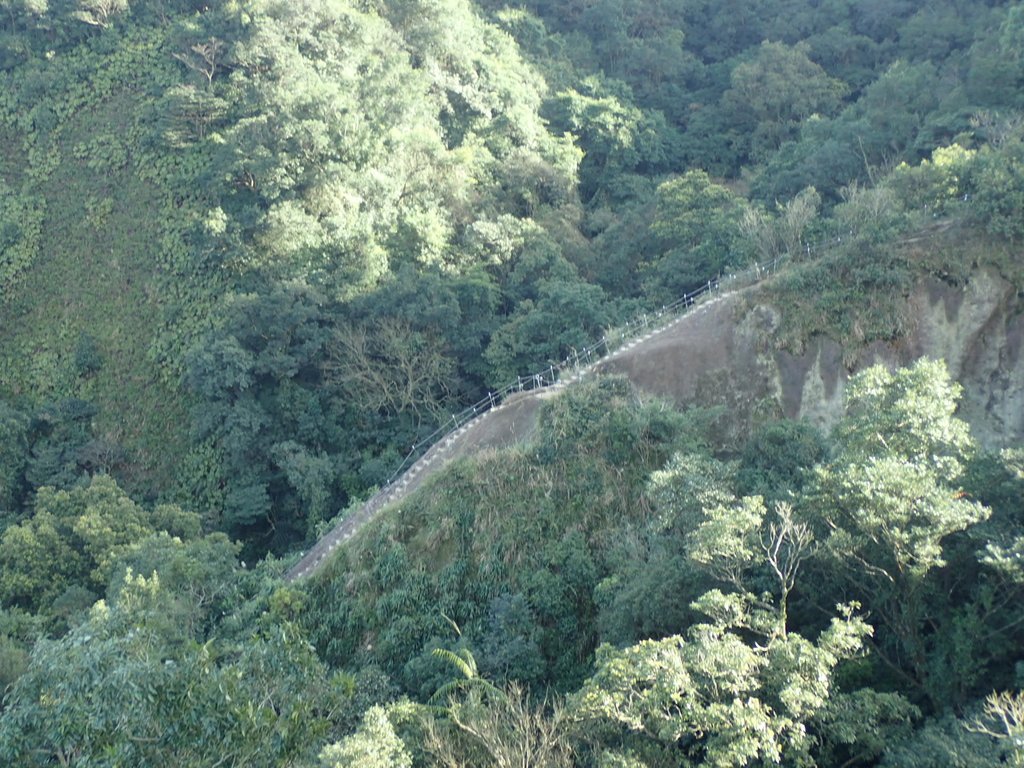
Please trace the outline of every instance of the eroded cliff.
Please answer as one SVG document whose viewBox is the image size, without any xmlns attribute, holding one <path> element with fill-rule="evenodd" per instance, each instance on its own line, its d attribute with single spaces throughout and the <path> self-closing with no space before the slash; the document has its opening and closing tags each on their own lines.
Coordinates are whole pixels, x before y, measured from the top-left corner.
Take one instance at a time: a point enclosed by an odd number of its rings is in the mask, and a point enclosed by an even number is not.
<svg viewBox="0 0 1024 768">
<path fill-rule="evenodd" d="M 909 326 L 905 336 L 852 349 L 825 335 L 811 336 L 797 354 L 782 348 L 779 329 L 786 320 L 787 307 L 766 303 L 763 291 L 740 292 L 688 317 L 653 339 L 596 366 L 597 373 L 625 373 L 641 390 L 669 398 L 679 405 L 723 406 L 724 441 L 740 440 L 754 422 L 775 416 L 804 419 L 828 429 L 841 413 L 844 385 L 852 373 L 874 364 L 905 365 L 922 356 L 945 359 L 951 373 L 965 388 L 960 412 L 971 424 L 976 438 L 987 447 L 995 448 L 1019 444 L 1024 436 L 1024 361 L 1022 355 L 1024 324 L 1018 290 L 991 267 L 974 271 L 964 284 L 954 284 L 932 277 L 920 279 L 907 299 Z"/>
</svg>

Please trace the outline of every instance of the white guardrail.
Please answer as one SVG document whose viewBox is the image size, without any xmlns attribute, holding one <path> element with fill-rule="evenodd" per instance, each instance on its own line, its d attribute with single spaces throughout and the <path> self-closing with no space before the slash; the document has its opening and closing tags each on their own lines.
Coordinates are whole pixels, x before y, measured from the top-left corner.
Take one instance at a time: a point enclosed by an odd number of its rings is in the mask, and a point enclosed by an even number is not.
<svg viewBox="0 0 1024 768">
<path fill-rule="evenodd" d="M 433 462 L 442 443 L 449 444 L 474 423 L 514 394 L 550 387 L 560 383 L 566 373 L 572 372 L 572 378 L 577 378 L 589 368 L 644 334 L 655 332 L 673 322 L 711 295 L 727 289 L 734 290 L 755 284 L 776 273 L 779 267 L 791 254 L 786 253 L 766 262 L 756 262 L 744 270 L 720 276 L 657 310 L 643 313 L 624 325 L 607 333 L 598 341 L 531 375 L 522 376 L 453 415 L 430 434 L 413 445 L 404 459 L 385 484 L 356 511 L 325 534 L 285 574 L 284 578 L 288 583 L 310 575 L 324 563 L 331 553 L 383 507 L 399 499 L 415 476 Z M 809 256 L 842 243 L 844 239 L 840 236 L 801 246 L 801 255 Z"/>
</svg>

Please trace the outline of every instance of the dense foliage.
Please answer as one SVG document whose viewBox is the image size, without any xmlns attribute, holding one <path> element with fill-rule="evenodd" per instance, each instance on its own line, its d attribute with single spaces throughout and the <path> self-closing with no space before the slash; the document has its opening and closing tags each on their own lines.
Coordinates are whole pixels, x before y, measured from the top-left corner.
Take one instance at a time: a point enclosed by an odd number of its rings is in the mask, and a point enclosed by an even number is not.
<svg viewBox="0 0 1024 768">
<path fill-rule="evenodd" d="M 386 479 L 410 449 L 467 403 L 581 349 L 636 312 L 658 307 L 719 274 L 786 255 L 789 265 L 760 296 L 786 309 L 775 340 L 793 352 L 821 333 L 855 350 L 907 333 L 906 294 L 923 273 L 961 284 L 983 263 L 1021 287 L 1017 250 L 1024 235 L 1024 9 L 1016 2 L 601 0 L 300 0 L 0 0 L 0 686 L 0 762 L 14 765 L 535 766 L 958 765 L 1024 764 L 1020 666 L 1024 464 L 1018 451 L 982 452 L 954 412 L 959 392 L 939 363 L 861 373 L 849 387 L 846 415 L 832 434 L 764 415 L 726 436 L 714 411 L 678 412 L 613 379 L 576 387 L 547 405 L 531 444 L 460 462 L 362 533 L 310 585 L 281 586 L 282 561 Z"/>
<path fill-rule="evenodd" d="M 461 405 L 583 347 L 636 308 L 664 303 L 725 270 L 796 250 L 831 231 L 855 230 L 878 254 L 874 273 L 849 275 L 871 292 L 899 293 L 900 269 L 885 261 L 893 235 L 936 213 L 950 215 L 967 197 L 972 221 L 1001 239 L 1019 240 L 1020 140 L 1013 81 L 1020 13 L 1002 4 L 950 3 L 917 11 L 908 3 L 747 3 L 714 11 L 700 2 L 497 5 L 456 0 L 377 5 L 351 1 L 222 3 L 10 0 L 3 15 L 0 186 L 0 394 L 26 445 L 5 467 L 6 508 L 17 513 L 40 486 L 68 487 L 97 471 L 111 473 L 138 499 L 180 502 L 200 510 L 206 524 L 244 540 L 251 556 L 282 551 L 314 535 L 318 524 L 385 479 L 409 447 Z M 804 272 L 796 292 L 828 314 L 846 303 L 828 296 L 835 283 Z"/>
<path fill-rule="evenodd" d="M 8 529 L 0 542 L 5 593 L 3 668 L 11 681 L 0 722 L 0 750 L 17 764 L 155 762 L 208 766 L 210 753 L 234 765 L 355 765 L 482 765 L 526 754 L 543 766 L 596 765 L 947 765 L 1012 757 L 1021 701 L 1014 691 L 1021 626 L 1024 473 L 1018 452 L 984 453 L 955 414 L 958 392 L 941 363 L 923 361 L 906 370 L 869 369 L 851 380 L 844 419 L 828 438 L 794 422 L 770 422 L 753 434 L 739 459 L 716 456 L 713 414 L 681 413 L 638 396 L 624 380 L 607 379 L 573 388 L 545 407 L 537 439 L 528 447 L 460 463 L 368 529 L 307 587 L 282 588 L 272 561 L 249 571 L 223 534 L 200 536 L 197 516 L 164 506 L 145 514 L 107 478 L 70 492 L 41 491 L 36 517 Z M 53 590 L 25 586 L 57 560 L 68 567 L 50 571 Z M 89 609 L 91 587 L 108 595 Z"/>
</svg>

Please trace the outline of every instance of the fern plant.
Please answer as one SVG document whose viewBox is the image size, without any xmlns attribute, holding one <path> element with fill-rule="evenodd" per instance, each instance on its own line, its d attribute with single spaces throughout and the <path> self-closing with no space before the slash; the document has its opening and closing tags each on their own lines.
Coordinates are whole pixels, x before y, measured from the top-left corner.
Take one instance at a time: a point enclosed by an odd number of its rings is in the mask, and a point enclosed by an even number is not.
<svg viewBox="0 0 1024 768">
<path fill-rule="evenodd" d="M 500 700 L 506 699 L 506 693 L 480 675 L 475 658 L 469 648 L 461 648 L 455 651 L 436 647 L 431 653 L 446 662 L 460 675 L 442 685 L 428 700 L 428 705 L 440 714 L 447 714 L 454 700 L 462 694 L 478 691 L 483 695 Z"/>
</svg>

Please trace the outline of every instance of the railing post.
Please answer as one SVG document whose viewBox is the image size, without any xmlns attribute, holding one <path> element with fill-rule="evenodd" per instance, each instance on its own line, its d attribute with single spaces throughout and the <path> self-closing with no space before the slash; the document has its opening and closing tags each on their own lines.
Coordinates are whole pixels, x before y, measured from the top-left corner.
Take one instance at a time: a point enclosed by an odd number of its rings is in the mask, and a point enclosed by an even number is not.
<svg viewBox="0 0 1024 768">
<path fill-rule="evenodd" d="M 458 414 L 451 414 L 451 426 L 444 432 L 447 422 L 443 422 L 434 433 L 424 439 L 422 443 L 428 451 L 446 436 L 450 436 L 474 417 L 489 409 L 495 408 L 502 398 L 515 391 L 538 389 L 555 382 L 556 366 L 551 362 L 546 375 L 542 371 L 525 377 L 517 374 L 516 382 L 497 392 L 488 391 L 486 399 L 468 407 Z M 681 311 L 694 306 L 700 295 L 718 290 L 722 292 L 724 281 L 734 285 L 739 277 L 745 279 L 749 275 L 757 281 L 778 271 L 782 261 L 793 253 L 778 254 L 764 266 L 758 261 L 740 273 L 736 272 L 708 280 L 705 286 L 685 294 L 670 304 L 674 314 L 681 315 Z M 575 348 L 556 369 L 560 372 L 566 369 L 571 361 L 579 369 L 583 358 L 589 363 L 602 358 L 598 347 L 603 344 L 605 356 L 613 350 L 606 333 L 594 347 L 583 347 L 582 354 Z M 644 312 L 638 317 L 617 328 L 616 349 L 622 348 L 624 340 L 637 338 L 639 330 L 649 328 L 652 319 Z M 408 471 L 407 465 L 419 449 L 419 444 L 413 444 L 408 455 L 385 486 L 364 508 L 369 510 L 368 514 L 376 511 L 375 499 L 382 505 L 385 491 L 395 485 L 400 474 Z M 832 242 L 833 237 L 829 236 L 816 244 L 802 243 L 808 258 L 813 251 L 825 250 Z M 655 313 L 659 319 L 669 312 L 669 306 L 662 305 L 661 310 Z M 843 243 L 841 234 L 836 236 L 835 243 Z M 852 240 L 854 233 L 851 229 L 849 235 Z M 966 194 L 963 201 L 969 200 Z"/>
</svg>

